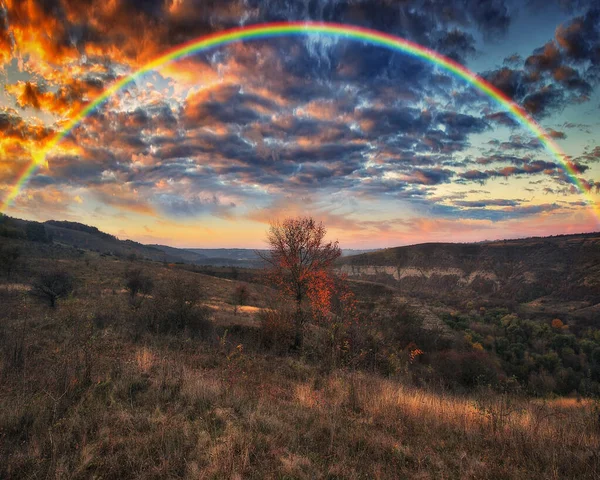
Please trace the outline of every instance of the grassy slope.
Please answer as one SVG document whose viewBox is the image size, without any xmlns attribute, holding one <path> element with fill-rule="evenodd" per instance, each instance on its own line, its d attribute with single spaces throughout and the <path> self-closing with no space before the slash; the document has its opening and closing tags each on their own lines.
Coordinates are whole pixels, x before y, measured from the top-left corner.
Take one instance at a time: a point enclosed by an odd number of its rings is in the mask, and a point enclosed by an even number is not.
<svg viewBox="0 0 600 480">
<path fill-rule="evenodd" d="M 0 348 L 0 478 L 487 478 L 599 478 L 600 420 L 594 403 L 572 400 L 538 401 L 483 393 L 465 397 L 414 389 L 397 380 L 339 370 L 325 373 L 300 359 L 275 357 L 254 351 L 233 335 L 200 341 L 180 336 L 134 335 L 128 322 L 131 313 L 120 279 L 129 262 L 93 256 L 88 260 L 62 257 L 54 260 L 29 258 L 29 274 L 57 262 L 80 278 L 76 294 L 53 311 L 23 293 L 18 283 L 0 288 Z M 193 278 L 202 285 L 219 323 L 252 323 L 255 309 L 249 308 L 241 322 L 227 302 L 237 282 L 167 268 L 160 264 L 143 264 L 156 279 L 173 276 Z M 251 285 L 251 307 L 262 308 L 271 294 L 266 287 Z"/>
</svg>

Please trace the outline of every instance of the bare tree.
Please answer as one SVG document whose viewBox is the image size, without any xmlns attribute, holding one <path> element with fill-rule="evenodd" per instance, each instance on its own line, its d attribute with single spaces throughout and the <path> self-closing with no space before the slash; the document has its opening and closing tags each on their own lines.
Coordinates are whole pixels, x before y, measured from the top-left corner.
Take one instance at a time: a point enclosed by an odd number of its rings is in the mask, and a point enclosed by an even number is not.
<svg viewBox="0 0 600 480">
<path fill-rule="evenodd" d="M 256 252 L 268 265 L 272 276 L 284 293 L 295 302 L 294 328 L 295 332 L 294 345 L 295 349 L 302 349 L 305 317 L 302 307 L 303 301 L 307 298 L 310 289 L 324 274 L 328 274 L 334 261 L 342 254 L 337 241 L 325 243 L 326 230 L 322 223 L 316 223 L 312 217 L 285 218 L 282 222 L 272 222 L 267 235 L 267 241 L 269 248 L 267 253 Z"/>
<path fill-rule="evenodd" d="M 66 272 L 57 270 L 41 274 L 37 281 L 32 284 L 32 294 L 43 297 L 48 299 L 52 308 L 54 308 L 58 299 L 63 297 L 72 292 L 74 280 L 70 274 Z"/>
</svg>

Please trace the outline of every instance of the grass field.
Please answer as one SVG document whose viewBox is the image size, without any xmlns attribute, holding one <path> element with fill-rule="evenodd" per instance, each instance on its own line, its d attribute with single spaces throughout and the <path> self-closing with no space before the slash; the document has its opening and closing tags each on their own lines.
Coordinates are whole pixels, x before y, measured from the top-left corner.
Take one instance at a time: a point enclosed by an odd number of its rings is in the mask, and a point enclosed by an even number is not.
<svg viewBox="0 0 600 480">
<path fill-rule="evenodd" d="M 123 287 L 122 275 L 133 263 L 95 255 L 87 259 L 35 259 L 28 267 L 30 272 L 58 264 L 75 275 L 78 283 L 71 298 L 61 300 L 55 310 L 27 294 L 28 284 L 21 278 L 0 287 L 0 376 L 0 478 L 400 478 L 541 478 L 600 478 L 600 411 L 595 401 L 575 398 L 535 399 L 481 389 L 465 395 L 434 388 L 417 388 L 399 375 L 393 378 L 342 368 L 327 368 L 298 356 L 276 356 L 257 348 L 260 331 L 256 316 L 274 293 L 262 285 L 250 285 L 249 304 L 235 314 L 230 299 L 237 282 L 179 270 L 155 262 L 142 266 L 157 281 L 195 282 L 201 286 L 216 328 L 202 338 L 182 334 L 155 334 L 135 329 L 136 314 Z"/>
</svg>

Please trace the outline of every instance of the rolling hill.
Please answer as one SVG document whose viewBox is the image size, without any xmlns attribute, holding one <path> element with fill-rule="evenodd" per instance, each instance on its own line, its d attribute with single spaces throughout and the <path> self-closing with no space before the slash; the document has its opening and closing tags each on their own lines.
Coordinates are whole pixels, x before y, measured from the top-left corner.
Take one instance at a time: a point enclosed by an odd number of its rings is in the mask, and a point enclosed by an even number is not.
<svg viewBox="0 0 600 480">
<path fill-rule="evenodd" d="M 340 259 L 338 269 L 351 278 L 374 281 L 391 285 L 406 293 L 421 295 L 464 298 L 468 296 L 487 296 L 524 303 L 547 296 L 557 301 L 584 302 L 587 308 L 600 302 L 600 232 L 588 234 L 566 235 L 550 237 L 495 241 L 473 244 L 431 243 L 400 247 Z"/>
</svg>

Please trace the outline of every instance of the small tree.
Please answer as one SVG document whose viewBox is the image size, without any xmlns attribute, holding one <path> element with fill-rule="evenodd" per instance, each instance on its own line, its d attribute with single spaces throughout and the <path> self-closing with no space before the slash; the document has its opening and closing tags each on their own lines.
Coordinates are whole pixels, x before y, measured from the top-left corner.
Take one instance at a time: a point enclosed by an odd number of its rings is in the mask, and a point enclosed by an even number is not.
<svg viewBox="0 0 600 480">
<path fill-rule="evenodd" d="M 10 277 L 21 255 L 21 251 L 19 247 L 15 246 L 0 245 L 0 268 L 2 268 L 6 274 L 7 281 L 10 281 Z"/>
<path fill-rule="evenodd" d="M 57 270 L 41 274 L 37 281 L 32 284 L 32 294 L 49 299 L 51 308 L 54 308 L 57 300 L 71 293 L 73 289 L 74 279 L 69 273 Z"/>
<path fill-rule="evenodd" d="M 314 310 L 320 310 L 318 303 L 328 303 L 330 299 L 330 279 L 333 262 L 342 254 L 337 241 L 325 243 L 324 239 L 326 230 L 322 223 L 317 223 L 311 217 L 299 217 L 271 223 L 267 238 L 269 249 L 267 253 L 256 252 L 269 266 L 271 276 L 286 296 L 295 302 L 294 327 L 295 332 L 294 347 L 300 349 L 303 343 L 305 317 L 302 306 L 305 299 L 310 299 Z"/>
<path fill-rule="evenodd" d="M 125 286 L 129 293 L 132 301 L 133 301 L 138 293 L 145 295 L 150 293 L 153 288 L 153 279 L 147 275 L 139 268 L 136 268 L 125 271 Z"/>
<path fill-rule="evenodd" d="M 247 285 L 241 284 L 236 287 L 233 296 L 234 310 L 234 314 L 237 314 L 238 307 L 243 306 L 248 302 L 249 296 L 249 291 Z"/>
</svg>

